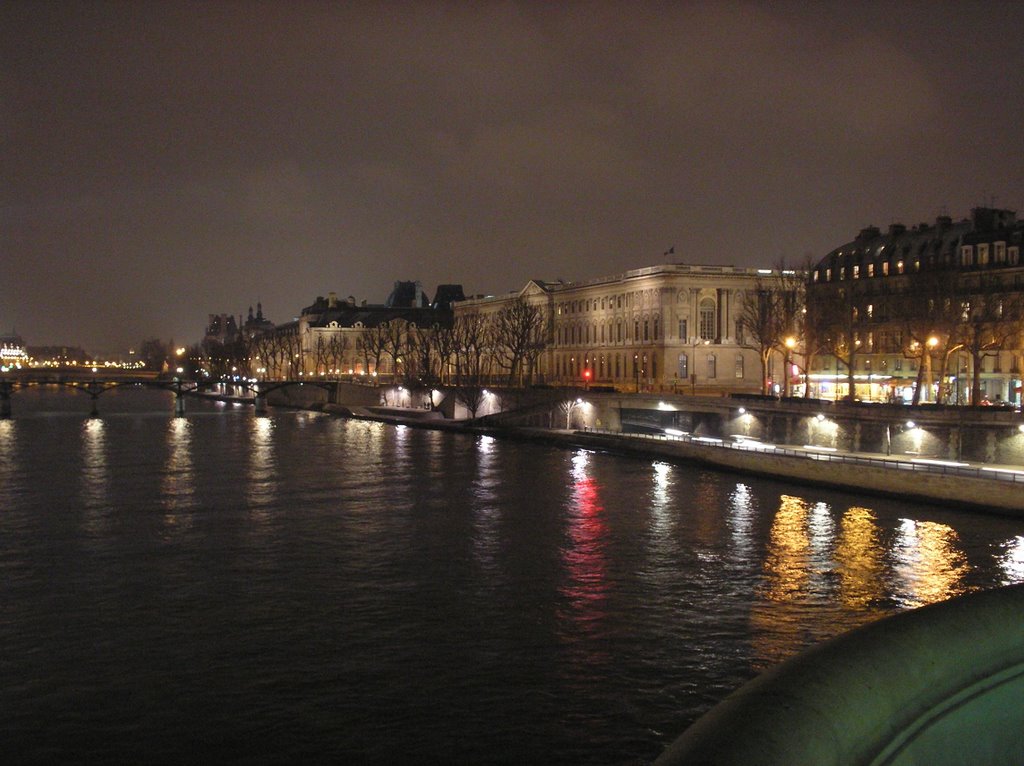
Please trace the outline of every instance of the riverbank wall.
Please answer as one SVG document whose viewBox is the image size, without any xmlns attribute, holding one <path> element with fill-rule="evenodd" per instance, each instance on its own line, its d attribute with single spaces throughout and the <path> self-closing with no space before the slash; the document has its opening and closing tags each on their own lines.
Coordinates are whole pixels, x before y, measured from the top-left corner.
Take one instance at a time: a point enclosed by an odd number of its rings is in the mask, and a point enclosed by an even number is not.
<svg viewBox="0 0 1024 766">
<path fill-rule="evenodd" d="M 626 395 L 599 391 L 544 389 L 487 392 L 474 419 L 458 409 L 452 389 L 417 390 L 342 384 L 331 403 L 322 388 L 293 386 L 274 393 L 271 403 L 402 425 L 499 436 L 674 461 L 697 462 L 720 469 L 864 493 L 899 497 L 1024 517 L 1024 424 L 1019 413 L 1005 410 L 892 406 L 751 397 L 706 397 Z"/>
</svg>

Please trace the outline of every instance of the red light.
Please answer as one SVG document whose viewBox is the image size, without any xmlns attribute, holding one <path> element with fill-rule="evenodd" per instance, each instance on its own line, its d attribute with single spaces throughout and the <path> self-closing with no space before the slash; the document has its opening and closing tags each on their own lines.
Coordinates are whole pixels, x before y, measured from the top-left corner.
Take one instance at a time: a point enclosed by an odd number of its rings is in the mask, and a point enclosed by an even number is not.
<svg viewBox="0 0 1024 766">
<path fill-rule="evenodd" d="M 584 377 L 589 379 L 591 376 L 591 371 L 589 370 L 585 370 L 584 373 Z"/>
</svg>

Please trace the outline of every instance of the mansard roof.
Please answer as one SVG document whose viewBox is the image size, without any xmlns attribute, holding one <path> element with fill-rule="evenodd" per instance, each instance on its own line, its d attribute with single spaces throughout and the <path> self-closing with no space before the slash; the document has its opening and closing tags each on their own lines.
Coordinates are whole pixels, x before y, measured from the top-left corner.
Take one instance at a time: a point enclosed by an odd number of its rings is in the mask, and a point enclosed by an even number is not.
<svg viewBox="0 0 1024 766">
<path fill-rule="evenodd" d="M 833 280 L 837 278 L 840 269 L 889 262 L 893 268 L 890 273 L 897 273 L 899 263 L 918 264 L 920 269 L 952 267 L 959 263 L 959 248 L 964 244 L 989 241 L 1019 241 L 1024 223 L 1018 222 L 1014 211 L 989 208 L 974 208 L 971 217 L 954 223 L 949 216 L 939 216 L 933 225 L 921 224 L 909 228 L 899 223 L 892 224 L 885 233 L 873 225 L 862 229 L 856 238 L 829 252 L 817 265 L 815 270 L 823 274 L 831 268 Z"/>
</svg>

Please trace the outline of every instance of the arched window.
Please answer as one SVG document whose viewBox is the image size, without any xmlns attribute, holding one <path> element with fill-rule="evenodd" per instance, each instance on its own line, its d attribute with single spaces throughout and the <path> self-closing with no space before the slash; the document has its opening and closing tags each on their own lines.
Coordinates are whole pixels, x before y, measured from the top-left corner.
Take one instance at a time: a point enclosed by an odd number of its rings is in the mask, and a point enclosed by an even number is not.
<svg viewBox="0 0 1024 766">
<path fill-rule="evenodd" d="M 705 298 L 701 300 L 699 307 L 699 324 L 700 338 L 703 340 L 714 340 L 716 336 L 715 327 L 715 302 L 710 298 Z"/>
</svg>

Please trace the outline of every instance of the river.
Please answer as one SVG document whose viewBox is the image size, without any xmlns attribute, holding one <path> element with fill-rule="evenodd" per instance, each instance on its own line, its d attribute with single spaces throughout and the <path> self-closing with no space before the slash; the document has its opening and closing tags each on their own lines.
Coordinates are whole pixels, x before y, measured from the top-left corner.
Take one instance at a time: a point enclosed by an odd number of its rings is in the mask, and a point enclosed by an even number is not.
<svg viewBox="0 0 1024 766">
<path fill-rule="evenodd" d="M 173 418 L 169 393 L 125 390 L 102 396 L 99 419 L 88 419 L 89 398 L 74 392 L 31 390 L 14 395 L 14 417 L 0 424 L 0 741 L 17 762 L 248 762 L 646 763 L 694 719 L 755 673 L 821 640 L 880 617 L 973 590 L 1024 580 L 1024 522 L 611 455 L 279 410 L 258 418 L 247 407 L 189 401 L 187 417 Z"/>
</svg>

